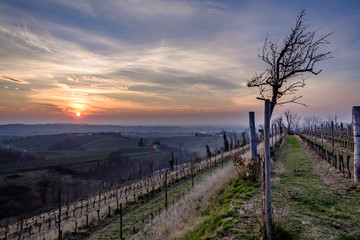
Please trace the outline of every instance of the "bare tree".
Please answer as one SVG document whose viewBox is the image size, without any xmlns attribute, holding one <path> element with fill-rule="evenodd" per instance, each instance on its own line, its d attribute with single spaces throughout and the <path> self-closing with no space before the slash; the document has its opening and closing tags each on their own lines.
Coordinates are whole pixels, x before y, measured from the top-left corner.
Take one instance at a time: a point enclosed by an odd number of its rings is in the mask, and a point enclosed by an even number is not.
<svg viewBox="0 0 360 240">
<path fill-rule="evenodd" d="M 311 118 L 311 121 L 312 125 L 319 125 L 322 121 L 321 117 L 313 115 Z"/>
<path fill-rule="evenodd" d="M 284 117 L 280 116 L 278 117 L 274 119 L 273 118 L 272 124 L 281 126 L 283 122 L 283 118 Z"/>
<path fill-rule="evenodd" d="M 283 123 L 283 118 L 284 117 L 280 116 L 278 117 L 274 119 L 273 119 L 272 123 L 278 127 L 281 134 L 283 131 L 283 127 L 282 129 Z"/>
<path fill-rule="evenodd" d="M 261 98 L 270 99 L 270 114 L 271 116 L 276 105 L 282 105 L 289 102 L 306 105 L 298 101 L 302 96 L 296 95 L 297 91 L 301 88 L 305 86 L 305 73 L 317 75 L 323 70 L 315 70 L 315 65 L 319 62 L 330 58 L 330 52 L 319 53 L 319 47 L 324 44 L 328 44 L 327 39 L 331 33 L 324 36 L 316 37 L 318 30 L 308 30 L 309 24 L 306 23 L 305 16 L 305 9 L 297 17 L 295 27 L 291 29 L 291 33 L 280 44 L 278 40 L 274 42 L 266 38 L 260 55 L 258 56 L 267 64 L 267 68 L 262 74 L 256 74 L 248 83 L 248 87 L 259 87 Z M 293 95 L 291 98 L 280 101 L 281 98 L 288 95 Z"/>
<path fill-rule="evenodd" d="M 296 125 L 297 125 L 300 120 L 300 118 L 297 114 L 290 111 L 291 110 L 286 110 L 284 113 L 286 121 L 287 121 L 287 130 L 288 134 L 292 134 L 292 128 Z"/>
<path fill-rule="evenodd" d="M 319 117 L 314 115 L 310 117 L 304 117 L 304 119 L 303 124 L 305 129 L 310 129 L 311 127 L 311 126 L 315 125 L 319 125 L 322 121 L 321 117 Z M 329 122 L 331 122 L 330 120 Z"/>
<path fill-rule="evenodd" d="M 312 121 L 311 117 L 304 117 L 304 122 L 305 128 L 309 128 L 311 125 Z"/>
</svg>

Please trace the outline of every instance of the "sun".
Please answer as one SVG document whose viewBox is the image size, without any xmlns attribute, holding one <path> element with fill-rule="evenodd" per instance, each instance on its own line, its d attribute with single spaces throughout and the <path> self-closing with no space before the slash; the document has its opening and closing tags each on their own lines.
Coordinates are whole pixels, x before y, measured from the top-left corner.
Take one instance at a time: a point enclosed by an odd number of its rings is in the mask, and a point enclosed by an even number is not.
<svg viewBox="0 0 360 240">
<path fill-rule="evenodd" d="M 79 117 L 81 116 L 81 112 L 76 112 L 76 116 Z"/>
</svg>

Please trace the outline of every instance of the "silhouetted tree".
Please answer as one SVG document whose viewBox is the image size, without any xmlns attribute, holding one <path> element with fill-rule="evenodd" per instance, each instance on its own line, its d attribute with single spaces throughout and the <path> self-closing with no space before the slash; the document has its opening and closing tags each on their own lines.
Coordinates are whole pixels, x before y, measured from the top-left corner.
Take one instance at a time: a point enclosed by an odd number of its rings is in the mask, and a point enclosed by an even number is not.
<svg viewBox="0 0 360 240">
<path fill-rule="evenodd" d="M 247 144 L 245 132 L 243 132 L 241 133 L 242 137 L 242 142 L 241 146 L 245 146 Z"/>
<path fill-rule="evenodd" d="M 139 148 L 140 147 L 144 147 L 145 145 L 142 137 L 141 137 L 138 143 Z"/>
<path fill-rule="evenodd" d="M 292 134 L 292 127 L 298 123 L 300 119 L 300 117 L 298 117 L 296 113 L 293 113 L 289 110 L 288 110 L 284 112 L 285 118 L 287 122 L 287 132 L 288 134 Z"/>
<path fill-rule="evenodd" d="M 223 135 L 224 147 L 224 151 L 229 151 L 229 144 L 227 139 L 226 132 L 224 132 Z"/>
<path fill-rule="evenodd" d="M 170 168 L 172 172 L 174 169 L 174 163 L 175 161 L 173 151 L 171 151 L 171 160 L 169 161 L 170 165 Z"/>
<path fill-rule="evenodd" d="M 273 124 L 276 124 L 281 134 L 283 131 L 283 127 L 282 129 L 283 123 L 283 118 L 284 117 L 280 116 L 278 117 L 273 120 Z"/>
<path fill-rule="evenodd" d="M 207 158 L 210 158 L 212 155 L 209 147 L 207 143 L 206 148 Z"/>
<path fill-rule="evenodd" d="M 317 75 L 323 70 L 315 70 L 315 65 L 319 62 L 330 58 L 330 52 L 319 53 L 319 49 L 321 45 L 330 43 L 326 40 L 331 33 L 317 38 L 315 36 L 319 30 L 308 31 L 310 25 L 306 23 L 305 16 L 305 9 L 297 17 L 295 27 L 291 29 L 290 35 L 286 36 L 283 41 L 272 41 L 266 38 L 260 55 L 258 56 L 267 64 L 267 68 L 262 74 L 256 74 L 248 83 L 248 87 L 259 87 L 261 98 L 270 99 L 270 115 L 272 115 L 274 109 L 277 104 L 280 105 L 291 102 L 306 105 L 297 101 L 303 96 L 295 95 L 298 90 L 305 86 L 305 79 L 304 74 L 308 73 Z M 281 98 L 288 95 L 294 95 L 292 98 L 279 102 Z"/>
</svg>

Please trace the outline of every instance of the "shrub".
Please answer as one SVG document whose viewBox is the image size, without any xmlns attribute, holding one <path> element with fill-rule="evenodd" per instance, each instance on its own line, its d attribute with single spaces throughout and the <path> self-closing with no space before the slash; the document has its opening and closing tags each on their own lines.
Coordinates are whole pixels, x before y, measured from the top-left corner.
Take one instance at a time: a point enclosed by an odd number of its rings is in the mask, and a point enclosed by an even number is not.
<svg viewBox="0 0 360 240">
<path fill-rule="evenodd" d="M 242 179 L 247 181 L 258 182 L 260 179 L 260 167 L 261 165 L 259 159 L 257 158 L 246 159 L 242 157 L 240 153 L 236 153 L 233 157 L 232 160 L 237 171 Z"/>
</svg>

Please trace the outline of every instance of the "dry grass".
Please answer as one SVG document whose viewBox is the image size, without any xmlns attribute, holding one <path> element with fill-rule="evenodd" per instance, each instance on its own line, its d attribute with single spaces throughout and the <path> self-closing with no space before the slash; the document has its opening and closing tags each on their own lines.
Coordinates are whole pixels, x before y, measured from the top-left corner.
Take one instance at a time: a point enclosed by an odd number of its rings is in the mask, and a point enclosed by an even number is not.
<svg viewBox="0 0 360 240">
<path fill-rule="evenodd" d="M 227 164 L 221 169 L 209 176 L 197 185 L 194 188 L 185 198 L 175 204 L 175 207 L 170 209 L 167 213 L 164 213 L 155 219 L 152 224 L 149 224 L 145 226 L 143 231 L 142 231 L 130 239 L 179 239 L 184 234 L 199 224 L 204 218 L 200 212 L 203 207 L 211 203 L 211 202 L 217 195 L 223 185 L 236 175 L 236 171 L 232 164 Z"/>
</svg>

